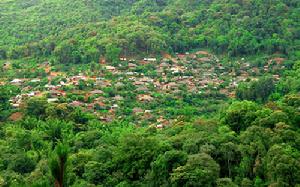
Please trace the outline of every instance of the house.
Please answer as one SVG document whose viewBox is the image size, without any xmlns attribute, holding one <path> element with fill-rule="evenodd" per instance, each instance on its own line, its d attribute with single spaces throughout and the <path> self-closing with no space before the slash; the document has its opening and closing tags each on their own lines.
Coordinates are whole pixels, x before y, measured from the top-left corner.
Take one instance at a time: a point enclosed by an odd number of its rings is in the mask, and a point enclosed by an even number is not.
<svg viewBox="0 0 300 187">
<path fill-rule="evenodd" d="M 144 86 L 141 86 L 139 87 L 135 90 L 140 92 L 142 91 L 145 92 L 149 90 L 148 88 Z"/>
<path fill-rule="evenodd" d="M 116 95 L 116 96 L 112 98 L 116 101 L 121 101 L 125 99 L 121 96 L 119 95 L 118 95 Z"/>
<path fill-rule="evenodd" d="M 11 63 L 9 62 L 7 62 L 3 64 L 3 69 L 7 69 L 11 68 Z"/>
<path fill-rule="evenodd" d="M 173 73 L 179 73 L 183 71 L 183 69 L 179 66 L 175 66 L 170 69 L 172 72 Z"/>
<path fill-rule="evenodd" d="M 113 72 L 117 69 L 113 66 L 105 66 L 105 69 L 111 72 Z"/>
<path fill-rule="evenodd" d="M 112 117 L 106 116 L 100 116 L 99 119 L 100 120 L 104 122 L 112 122 L 113 121 Z"/>
<path fill-rule="evenodd" d="M 24 83 L 24 79 L 13 79 L 10 83 L 14 85 L 18 85 L 19 86 L 23 84 Z"/>
<path fill-rule="evenodd" d="M 119 108 L 120 107 L 116 104 L 114 104 L 111 106 L 111 110 L 114 110 Z"/>
<path fill-rule="evenodd" d="M 62 76 L 65 74 L 62 72 L 50 72 L 50 75 L 49 76 L 53 78 L 53 77 Z"/>
<path fill-rule="evenodd" d="M 159 67 L 162 68 L 168 68 L 170 65 L 164 62 L 160 64 Z"/>
<path fill-rule="evenodd" d="M 33 83 L 36 83 L 42 81 L 38 78 L 34 79 L 33 79 L 29 82 Z"/>
<path fill-rule="evenodd" d="M 124 86 L 125 85 L 121 82 L 117 82 L 115 85 L 116 88 L 119 88 Z"/>
<path fill-rule="evenodd" d="M 177 54 L 178 59 L 184 59 L 185 58 L 185 54 Z"/>
<path fill-rule="evenodd" d="M 163 124 L 159 124 L 157 125 L 156 126 L 157 129 L 162 129 L 164 127 Z"/>
<path fill-rule="evenodd" d="M 198 58 L 198 61 L 203 62 L 210 62 L 212 60 L 210 58 L 206 57 L 201 57 L 203 58 Z"/>
<path fill-rule="evenodd" d="M 99 60 L 99 64 L 106 64 L 106 59 L 104 57 L 100 57 Z"/>
<path fill-rule="evenodd" d="M 138 63 L 140 63 L 140 65 L 146 65 L 150 63 L 149 61 L 142 60 Z"/>
<path fill-rule="evenodd" d="M 76 76 L 74 76 L 70 78 L 72 82 L 73 85 L 79 85 L 79 82 L 80 80 L 85 81 L 89 78 L 88 77 L 80 75 Z"/>
<path fill-rule="evenodd" d="M 98 80 L 97 82 L 96 80 L 96 85 L 98 85 L 103 88 L 104 87 L 110 87 L 111 85 L 110 81 L 106 80 Z"/>
<path fill-rule="evenodd" d="M 26 93 L 27 97 L 34 97 L 35 96 L 35 92 L 31 92 L 27 94 Z"/>
<path fill-rule="evenodd" d="M 17 108 L 21 107 L 20 106 L 20 104 L 18 103 L 14 103 L 13 102 L 12 107 Z"/>
<path fill-rule="evenodd" d="M 156 62 L 158 60 L 155 58 L 145 58 L 142 60 L 152 62 Z"/>
<path fill-rule="evenodd" d="M 23 118 L 23 114 L 20 112 L 16 112 L 12 114 L 9 118 L 9 120 L 16 121 L 18 121 L 22 119 Z"/>
<path fill-rule="evenodd" d="M 64 91 L 58 90 L 50 90 L 49 93 L 50 97 L 55 98 L 63 96 L 66 96 L 66 93 Z"/>
<path fill-rule="evenodd" d="M 283 58 L 277 57 L 279 58 L 274 58 L 269 60 L 268 63 L 269 65 L 273 64 L 271 63 L 274 62 L 278 65 L 282 64 L 285 59 Z"/>
<path fill-rule="evenodd" d="M 85 104 L 79 101 L 74 101 L 72 102 L 68 105 L 75 107 L 85 106 L 83 105 Z"/>
<path fill-rule="evenodd" d="M 98 95 L 105 93 L 101 90 L 94 90 L 89 93 L 93 95 L 100 94 Z"/>
<path fill-rule="evenodd" d="M 153 79 L 152 79 L 148 77 L 143 77 L 139 79 L 139 81 L 144 82 L 153 82 Z"/>
<path fill-rule="evenodd" d="M 149 102 L 153 100 L 153 97 L 149 95 L 141 94 L 137 96 L 137 99 L 140 101 L 145 102 Z"/>
<path fill-rule="evenodd" d="M 144 82 L 139 81 L 136 81 L 133 83 L 135 86 L 144 85 Z"/>
<path fill-rule="evenodd" d="M 197 54 L 195 55 L 207 55 L 205 56 L 211 55 L 206 51 L 199 51 L 195 53 Z"/>
<path fill-rule="evenodd" d="M 60 99 L 56 98 L 48 98 L 47 101 L 49 103 L 54 103 L 58 101 Z"/>
<path fill-rule="evenodd" d="M 174 89 L 178 87 L 178 86 L 175 82 L 171 82 L 169 83 L 164 85 L 163 88 L 165 90 Z"/>
<path fill-rule="evenodd" d="M 138 115 L 143 113 L 144 111 L 142 108 L 136 107 L 132 109 L 133 114 Z"/>
<path fill-rule="evenodd" d="M 128 67 L 131 69 L 136 68 L 138 66 L 136 64 L 132 63 L 128 63 Z"/>
<path fill-rule="evenodd" d="M 280 81 L 280 75 L 275 74 L 274 76 L 273 74 L 273 78 L 278 81 L 279 79 Z"/>
</svg>

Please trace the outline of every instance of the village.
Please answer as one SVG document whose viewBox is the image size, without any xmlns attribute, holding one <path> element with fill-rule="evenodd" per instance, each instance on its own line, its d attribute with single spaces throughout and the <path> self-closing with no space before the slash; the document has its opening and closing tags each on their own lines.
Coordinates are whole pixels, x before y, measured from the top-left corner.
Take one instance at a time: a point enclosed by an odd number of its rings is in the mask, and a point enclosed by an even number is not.
<svg viewBox="0 0 300 187">
<path fill-rule="evenodd" d="M 98 64 L 89 70 L 78 73 L 56 71 L 50 63 L 46 62 L 38 66 L 39 71 L 44 71 L 46 77 L 40 76 L 32 78 L 23 78 L 1 79 L 0 84 L 8 84 L 17 86 L 21 89 L 21 93 L 10 99 L 11 105 L 17 109 L 21 109 L 28 98 L 41 97 L 46 98 L 48 103 L 66 103 L 72 107 L 79 107 L 86 111 L 93 113 L 101 120 L 105 122 L 109 122 L 117 118 L 121 118 L 125 116 L 132 116 L 139 123 L 145 121 L 154 123 L 159 129 L 171 122 L 161 116 L 167 116 L 165 109 L 173 103 L 174 108 L 179 108 L 189 106 L 197 108 L 204 99 L 209 101 L 210 95 L 213 95 L 217 105 L 228 99 L 235 99 L 235 90 L 239 83 L 258 79 L 261 74 L 272 72 L 274 80 L 279 80 L 281 71 L 284 67 L 283 63 L 284 59 L 280 58 L 270 59 L 266 63 L 259 66 L 254 65 L 242 58 L 238 61 L 234 63 L 223 62 L 216 56 L 204 51 L 199 51 L 194 53 L 176 54 L 176 56 L 164 55 L 161 59 L 153 58 L 144 58 L 140 60 L 130 59 L 126 57 L 120 57 L 119 62 L 115 65 L 109 63 L 104 59 L 100 59 Z M 193 103 L 188 103 L 183 100 L 186 95 L 196 98 L 201 101 Z M 3 70 L 12 68 L 10 63 L 8 62 L 3 64 Z M 173 115 L 169 117 L 176 119 Z"/>
</svg>

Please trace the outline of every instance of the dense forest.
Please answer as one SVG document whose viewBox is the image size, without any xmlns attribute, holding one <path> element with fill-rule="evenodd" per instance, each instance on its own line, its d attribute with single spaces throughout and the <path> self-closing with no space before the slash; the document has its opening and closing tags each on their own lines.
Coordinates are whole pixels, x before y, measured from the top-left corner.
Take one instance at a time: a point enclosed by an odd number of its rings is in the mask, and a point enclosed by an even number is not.
<svg viewBox="0 0 300 187">
<path fill-rule="evenodd" d="M 27 187 L 95 187 L 166 186 L 183 187 L 300 187 L 300 0 L 0 0 L 0 186 Z"/>
<path fill-rule="evenodd" d="M 299 0 L 270 0 L 266 1 L 250 0 L 192 0 L 188 1 L 182 0 L 157 0 L 153 1 L 141 0 L 115 0 L 111 1 L 89 0 L 85 1 L 81 0 L 72 1 L 68 0 L 50 0 L 46 1 L 38 0 L 25 1 L 21 0 L 2 0 L 0 6 L 0 37 L 4 39 L 0 40 L 0 58 L 12 58 L 52 56 L 60 63 L 86 63 L 98 60 L 99 56 L 106 56 L 109 60 L 120 54 L 133 55 L 143 53 L 155 55 L 162 51 L 173 52 L 183 52 L 197 48 L 209 48 L 219 53 L 227 53 L 232 56 L 265 53 L 271 54 L 278 52 L 289 55 L 298 54 L 299 40 Z"/>
</svg>

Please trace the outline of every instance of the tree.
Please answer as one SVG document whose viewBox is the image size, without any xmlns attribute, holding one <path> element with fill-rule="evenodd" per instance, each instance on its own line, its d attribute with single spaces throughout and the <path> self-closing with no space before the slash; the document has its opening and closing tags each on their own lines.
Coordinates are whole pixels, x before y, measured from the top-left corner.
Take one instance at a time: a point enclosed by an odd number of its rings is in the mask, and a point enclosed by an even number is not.
<svg viewBox="0 0 300 187">
<path fill-rule="evenodd" d="M 55 187 L 63 187 L 67 186 L 67 178 L 66 180 L 67 172 L 67 165 L 69 150 L 68 146 L 65 145 L 61 143 L 59 143 L 56 147 L 50 158 L 49 165 L 54 182 Z"/>
<path fill-rule="evenodd" d="M 272 183 L 276 183 L 281 185 L 282 186 L 295 186 L 295 185 L 300 183 L 300 162 L 299 160 L 300 156 L 300 152 L 287 145 L 284 144 L 280 145 L 276 145 L 272 146 L 268 152 L 265 160 L 266 164 L 267 173 L 266 174 L 268 178 Z"/>
<path fill-rule="evenodd" d="M 270 77 L 262 77 L 264 78 L 260 78 L 258 81 L 254 81 L 249 83 L 240 84 L 237 90 L 237 92 L 236 94 L 238 98 L 242 100 L 246 100 L 259 101 L 266 102 L 269 96 L 274 92 L 275 88 L 274 82 L 272 78 Z"/>
<path fill-rule="evenodd" d="M 115 153 L 113 157 L 113 162 L 117 167 L 122 174 L 125 179 L 132 181 L 136 181 L 142 178 L 146 175 L 148 171 L 151 167 L 151 163 L 154 159 L 159 153 L 160 146 L 158 140 L 152 137 L 144 137 L 140 134 L 135 133 L 133 134 L 127 134 L 122 137 L 121 138 L 116 148 Z"/>
<path fill-rule="evenodd" d="M 37 117 L 44 118 L 46 113 L 46 109 L 48 105 L 48 103 L 46 99 L 41 97 L 33 97 L 35 98 L 30 98 L 26 103 L 26 105 L 25 110 L 27 115 L 29 115 Z"/>
<path fill-rule="evenodd" d="M 118 61 L 120 53 L 121 53 L 121 49 L 111 44 L 111 45 L 106 46 L 106 59 L 107 59 L 112 62 Z"/>
<path fill-rule="evenodd" d="M 7 59 L 7 51 L 4 49 L 0 48 L 0 59 Z"/>
<path fill-rule="evenodd" d="M 256 113 L 257 110 L 259 110 L 259 106 L 255 103 L 248 101 L 243 101 L 241 102 L 234 102 L 228 109 L 224 114 L 223 121 L 226 124 L 233 130 L 236 132 L 240 132 L 241 131 L 246 130 L 247 127 L 251 126 L 251 123 L 257 118 Z"/>
<path fill-rule="evenodd" d="M 21 153 L 15 156 L 17 157 L 12 161 L 12 165 L 11 167 L 14 171 L 19 173 L 22 174 L 28 173 L 32 172 L 35 168 L 36 164 L 31 158 L 26 155 L 26 153 Z"/>
<path fill-rule="evenodd" d="M 171 185 L 170 176 L 171 172 L 178 167 L 185 164 L 188 158 L 186 153 L 182 151 L 172 150 L 166 152 L 158 157 L 151 165 L 151 171 L 150 182 L 151 186 L 160 186 L 164 185 L 167 186 Z"/>
<path fill-rule="evenodd" d="M 233 182 L 232 181 L 230 178 L 221 178 L 217 180 L 217 187 L 238 187 L 238 185 L 237 185 Z"/>
<path fill-rule="evenodd" d="M 10 112 L 11 106 L 9 102 L 9 100 L 12 96 L 17 94 L 19 91 L 19 89 L 18 88 L 14 86 L 4 85 L 5 86 L 0 86 L 0 121 L 3 121 L 9 116 Z"/>
<path fill-rule="evenodd" d="M 172 174 L 171 175 L 171 179 L 173 183 L 177 186 L 214 186 L 216 181 L 217 180 L 219 176 L 219 172 L 220 168 L 218 164 L 208 155 L 204 153 L 194 155 L 190 155 L 186 164 L 175 169 L 174 169 Z"/>
<path fill-rule="evenodd" d="M 58 62 L 65 64 L 69 63 L 73 63 L 74 64 L 82 62 L 82 59 L 81 54 L 77 46 L 77 42 L 73 39 L 69 39 L 71 40 L 63 41 L 61 44 L 55 48 L 54 53 L 58 60 Z"/>
</svg>

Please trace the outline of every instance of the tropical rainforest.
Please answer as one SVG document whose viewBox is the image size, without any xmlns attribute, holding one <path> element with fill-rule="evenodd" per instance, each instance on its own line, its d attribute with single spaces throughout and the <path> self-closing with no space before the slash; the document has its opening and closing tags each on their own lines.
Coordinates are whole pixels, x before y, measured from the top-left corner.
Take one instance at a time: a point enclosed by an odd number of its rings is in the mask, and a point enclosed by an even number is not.
<svg viewBox="0 0 300 187">
<path fill-rule="evenodd" d="M 31 187 L 97 187 L 166 186 L 183 187 L 300 187 L 300 0 L 0 0 L 0 186 Z"/>
</svg>

